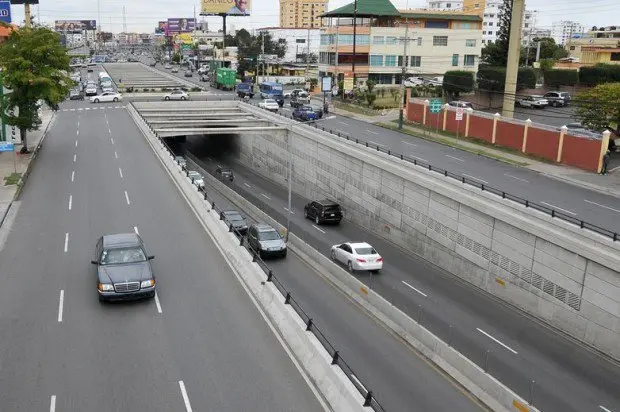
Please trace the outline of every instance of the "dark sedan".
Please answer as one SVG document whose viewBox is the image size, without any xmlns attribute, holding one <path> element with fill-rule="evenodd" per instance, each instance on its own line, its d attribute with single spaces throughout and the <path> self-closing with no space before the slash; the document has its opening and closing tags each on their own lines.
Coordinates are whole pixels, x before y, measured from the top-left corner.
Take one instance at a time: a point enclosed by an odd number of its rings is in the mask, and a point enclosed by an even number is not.
<svg viewBox="0 0 620 412">
<path fill-rule="evenodd" d="M 232 210 L 222 211 L 220 214 L 220 219 L 224 221 L 224 222 L 228 227 L 232 226 L 235 231 L 243 235 L 247 232 L 248 226 L 245 217 L 241 215 L 238 211 Z"/>
<path fill-rule="evenodd" d="M 222 179 L 225 180 L 234 181 L 234 173 L 232 169 L 228 167 L 220 166 L 218 166 L 215 171 L 218 176 Z"/>
<path fill-rule="evenodd" d="M 156 280 L 152 270 L 150 262 L 154 257 L 147 254 L 142 240 L 138 234 L 132 233 L 105 235 L 99 238 L 96 248 L 96 259 L 90 262 L 97 266 L 97 288 L 100 301 L 151 298 L 155 297 L 155 290 Z"/>
<path fill-rule="evenodd" d="M 292 115 L 294 119 L 305 122 L 310 121 L 314 121 L 318 119 L 318 116 L 314 109 L 310 106 L 303 106 L 295 109 Z"/>
</svg>

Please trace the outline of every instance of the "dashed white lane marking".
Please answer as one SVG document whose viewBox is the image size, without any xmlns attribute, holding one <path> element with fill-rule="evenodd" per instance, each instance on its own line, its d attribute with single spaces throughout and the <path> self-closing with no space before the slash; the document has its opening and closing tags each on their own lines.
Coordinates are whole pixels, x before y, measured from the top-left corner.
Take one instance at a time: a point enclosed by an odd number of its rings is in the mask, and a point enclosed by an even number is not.
<svg viewBox="0 0 620 412">
<path fill-rule="evenodd" d="M 517 351 L 514 350 L 502 342 L 492 336 L 486 332 L 479 328 L 476 328 L 477 330 L 478 331 L 500 345 L 514 354 L 517 354 Z"/>
<path fill-rule="evenodd" d="M 124 192 L 127 204 L 130 205 L 130 202 L 127 191 Z"/>
<path fill-rule="evenodd" d="M 108 132 L 109 130 L 109 134 L 111 134 L 111 129 L 109 127 Z"/>
<path fill-rule="evenodd" d="M 385 147 L 385 146 L 379 143 L 372 141 L 368 141 L 368 143 L 372 144 L 379 147 Z"/>
<path fill-rule="evenodd" d="M 78 145 L 78 140 L 76 140 L 75 143 L 75 147 L 79 146 Z"/>
<path fill-rule="evenodd" d="M 90 110 L 92 108 L 87 108 L 89 107 L 85 108 L 85 110 Z"/>
<path fill-rule="evenodd" d="M 110 138 L 112 144 L 114 144 L 114 139 L 112 138 Z"/>
<path fill-rule="evenodd" d="M 77 109 L 74 108 L 70 109 L 70 111 L 77 111 L 75 110 Z"/>
<path fill-rule="evenodd" d="M 81 111 L 83 110 L 83 108 L 79 108 L 76 110 Z"/>
<path fill-rule="evenodd" d="M 120 177 L 123 178 L 123 173 L 121 168 L 120 167 L 118 168 Z"/>
<path fill-rule="evenodd" d="M 49 411 L 51 412 L 55 412 L 56 410 L 56 396 L 54 395 L 52 395 L 50 401 L 50 407 Z"/>
<path fill-rule="evenodd" d="M 522 182 L 529 183 L 529 181 L 525 179 L 520 178 L 509 174 L 505 174 L 506 177 L 510 177 L 511 178 Z"/>
<path fill-rule="evenodd" d="M 367 393 L 368 393 L 368 391 L 359 380 L 354 374 L 351 374 L 350 376 L 357 384 L 361 388 Z"/>
<path fill-rule="evenodd" d="M 462 174 L 462 176 L 467 177 L 473 180 L 475 180 L 481 182 L 485 184 L 488 184 L 488 182 L 482 179 L 478 178 L 477 177 L 466 174 Z"/>
<path fill-rule="evenodd" d="M 601 405 L 599 405 L 599 408 L 605 412 L 612 412 L 611 410 Z"/>
<path fill-rule="evenodd" d="M 269 200 L 270 200 L 272 199 L 263 193 L 260 194 L 265 198 Z"/>
<path fill-rule="evenodd" d="M 419 160 L 423 162 L 428 163 L 428 160 L 415 156 L 409 155 L 413 158 L 417 160 Z"/>
<path fill-rule="evenodd" d="M 139 235 L 139 232 L 137 226 L 134 226 L 134 232 Z"/>
<path fill-rule="evenodd" d="M 284 211 L 285 209 L 288 213 L 289 211 L 290 210 L 286 207 L 284 207 Z M 295 214 L 291 209 L 290 214 Z"/>
<path fill-rule="evenodd" d="M 377 135 L 378 135 L 380 134 L 376 132 L 368 129 L 365 130 L 365 131 L 372 134 Z"/>
<path fill-rule="evenodd" d="M 71 176 L 71 182 L 74 182 L 75 172 L 73 169 Z"/>
<path fill-rule="evenodd" d="M 419 145 L 406 141 L 401 141 L 402 143 L 413 147 L 417 147 Z"/>
<path fill-rule="evenodd" d="M 425 297 L 427 297 L 427 294 L 424 293 L 418 289 L 408 283 L 404 281 L 401 282 L 408 287 L 421 295 Z"/>
<path fill-rule="evenodd" d="M 160 303 L 158 296 L 157 291 L 155 293 L 155 301 L 158 313 L 161 314 L 162 312 L 162 311 Z"/>
<path fill-rule="evenodd" d="M 545 202 L 539 202 L 554 209 L 556 209 L 572 215 L 576 215 L 576 213 L 559 207 L 549 203 Z"/>
<path fill-rule="evenodd" d="M 114 153 L 115 158 L 118 159 L 118 155 L 116 151 Z"/>
<path fill-rule="evenodd" d="M 445 156 L 461 162 L 464 162 L 465 160 L 460 158 L 449 155 L 445 155 Z"/>
<path fill-rule="evenodd" d="M 244 182 L 244 185 L 249 188 L 251 188 L 251 184 L 250 186 L 247 182 Z"/>
<path fill-rule="evenodd" d="M 76 130 L 76 135 L 79 135 L 79 130 Z M 77 145 L 77 140 L 76 142 L 76 147 Z"/>
<path fill-rule="evenodd" d="M 73 162 L 76 162 L 77 155 L 75 154 L 74 153 Z"/>
<path fill-rule="evenodd" d="M 591 204 L 596 205 L 600 207 L 620 213 L 620 210 L 618 209 L 613 208 L 605 205 L 590 201 L 586 199 L 584 201 Z"/>
<path fill-rule="evenodd" d="M 70 233 L 66 233 L 64 243 L 64 252 L 66 253 L 68 250 L 69 234 Z"/>
<path fill-rule="evenodd" d="M 68 206 L 68 210 L 71 210 L 72 208 L 72 195 L 70 195 L 69 200 Z"/>
<path fill-rule="evenodd" d="M 341 121 L 339 121 L 337 122 L 343 125 L 348 126 L 349 124 L 345 122 Z"/>
<path fill-rule="evenodd" d="M 320 228 L 313 224 L 312 226 L 317 230 L 322 233 L 325 234 L 326 232 Z"/>
<path fill-rule="evenodd" d="M 63 315 L 64 299 L 64 290 L 62 290 L 61 289 L 59 298 L 58 317 L 58 322 L 61 323 L 63 319 Z"/>
<path fill-rule="evenodd" d="M 192 412 L 192 408 L 189 399 L 184 383 L 181 379 L 178 383 L 179 383 L 180 388 L 185 406 L 186 410 L 186 412 Z"/>
<path fill-rule="evenodd" d="M 330 120 L 336 118 L 336 116 L 334 115 L 330 116 L 328 116 L 323 118 L 323 120 Z"/>
</svg>

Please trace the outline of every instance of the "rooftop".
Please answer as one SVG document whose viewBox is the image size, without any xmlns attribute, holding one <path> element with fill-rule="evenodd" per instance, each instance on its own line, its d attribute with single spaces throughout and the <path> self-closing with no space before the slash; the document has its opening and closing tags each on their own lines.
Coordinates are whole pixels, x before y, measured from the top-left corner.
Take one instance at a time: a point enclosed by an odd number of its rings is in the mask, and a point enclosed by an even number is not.
<svg viewBox="0 0 620 412">
<path fill-rule="evenodd" d="M 346 5 L 331 11 L 325 13 L 321 17 L 353 17 L 355 15 L 359 17 L 384 16 L 398 16 L 399 12 L 389 0 L 357 0 L 357 10 L 354 9 L 354 3 L 350 3 Z"/>
<path fill-rule="evenodd" d="M 399 10 L 400 16 L 406 18 L 431 19 L 440 19 L 438 18 L 457 20 L 482 21 L 482 18 L 477 14 L 463 12 L 457 13 L 451 10 L 441 10 L 419 9 L 406 9 L 402 10 Z"/>
</svg>

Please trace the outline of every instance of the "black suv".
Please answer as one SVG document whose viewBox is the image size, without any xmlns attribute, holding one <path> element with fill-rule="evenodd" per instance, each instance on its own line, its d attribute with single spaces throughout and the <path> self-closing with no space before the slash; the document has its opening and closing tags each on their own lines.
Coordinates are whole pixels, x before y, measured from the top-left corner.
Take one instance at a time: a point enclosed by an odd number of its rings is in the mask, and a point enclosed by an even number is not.
<svg viewBox="0 0 620 412">
<path fill-rule="evenodd" d="M 228 180 L 232 182 L 233 180 L 234 182 L 234 174 L 232 169 L 228 167 L 218 166 L 215 171 L 218 176 L 222 179 Z"/>
<path fill-rule="evenodd" d="M 314 201 L 304 206 L 304 217 L 307 218 L 314 219 L 316 224 L 331 223 L 339 224 L 343 216 L 341 208 L 339 204 L 329 200 L 321 200 L 319 201 Z"/>
<path fill-rule="evenodd" d="M 252 224 L 248 230 L 247 235 L 248 245 L 262 257 L 269 256 L 275 256 L 286 257 L 287 253 L 287 247 L 286 243 L 278 231 L 269 225 L 268 224 L 257 224 Z"/>
<path fill-rule="evenodd" d="M 567 92 L 563 92 L 556 91 L 552 92 L 545 93 L 543 97 L 548 100 L 549 104 L 554 107 L 563 106 L 568 106 L 571 100 L 571 95 Z"/>
</svg>

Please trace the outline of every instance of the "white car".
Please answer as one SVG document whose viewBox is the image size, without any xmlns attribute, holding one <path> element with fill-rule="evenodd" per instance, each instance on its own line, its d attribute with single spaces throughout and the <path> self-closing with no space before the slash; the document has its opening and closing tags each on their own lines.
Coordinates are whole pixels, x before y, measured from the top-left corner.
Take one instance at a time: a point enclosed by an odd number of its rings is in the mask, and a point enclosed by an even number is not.
<svg viewBox="0 0 620 412">
<path fill-rule="evenodd" d="M 177 67 L 173 67 L 171 71 L 173 73 L 177 73 L 179 72 L 179 68 Z"/>
<path fill-rule="evenodd" d="M 443 80 L 444 80 L 443 76 L 437 76 L 439 77 L 434 77 L 425 81 L 427 85 L 438 86 L 442 86 L 443 84 Z"/>
<path fill-rule="evenodd" d="M 117 102 L 122 100 L 122 95 L 118 93 L 114 92 L 105 92 L 101 94 L 94 96 L 91 97 L 90 100 L 92 103 L 107 102 Z"/>
<path fill-rule="evenodd" d="M 276 112 L 279 110 L 279 104 L 273 99 L 264 99 L 263 101 L 259 102 L 259 108 L 263 108 L 263 109 L 271 111 Z"/>
<path fill-rule="evenodd" d="M 193 184 L 200 188 L 204 187 L 205 185 L 203 178 L 201 174 L 195 171 L 189 171 L 188 173 L 188 177 L 191 181 L 192 179 Z"/>
<path fill-rule="evenodd" d="M 189 98 L 189 94 L 182 90 L 173 90 L 172 92 L 164 96 L 164 100 L 188 100 Z"/>
<path fill-rule="evenodd" d="M 97 94 L 97 86 L 93 84 L 87 84 L 84 90 L 86 95 L 88 96 L 92 96 Z"/>
<path fill-rule="evenodd" d="M 548 100 L 539 95 L 533 95 L 531 96 L 526 96 L 522 98 L 515 101 L 516 106 L 520 107 L 537 108 L 544 108 L 549 104 Z"/>
<path fill-rule="evenodd" d="M 425 81 L 424 78 L 420 77 L 410 77 L 406 79 L 405 78 L 404 85 L 406 87 L 414 87 L 423 86 Z"/>
<path fill-rule="evenodd" d="M 293 95 L 301 93 L 305 93 L 307 92 L 303 89 L 291 89 L 293 90 L 285 91 L 283 93 L 283 97 L 285 98 L 289 98 Z"/>
<path fill-rule="evenodd" d="M 383 263 L 383 259 L 371 245 L 365 242 L 354 243 L 352 242 L 347 242 L 332 246 L 331 251 L 331 258 L 335 261 L 344 264 L 350 272 L 359 271 L 361 270 L 374 272 L 375 273 L 382 269 Z"/>
</svg>

